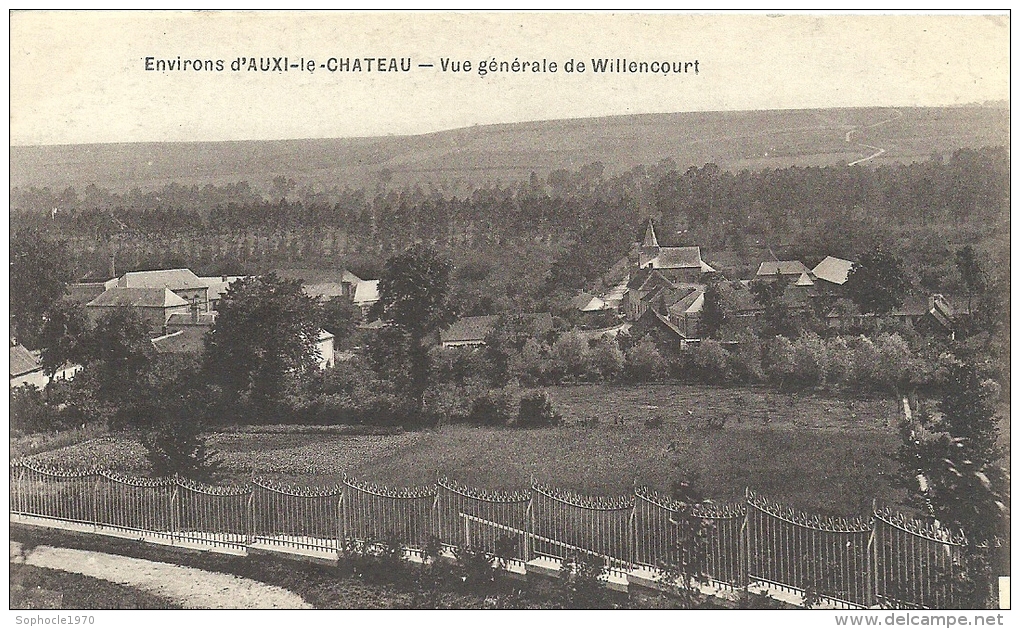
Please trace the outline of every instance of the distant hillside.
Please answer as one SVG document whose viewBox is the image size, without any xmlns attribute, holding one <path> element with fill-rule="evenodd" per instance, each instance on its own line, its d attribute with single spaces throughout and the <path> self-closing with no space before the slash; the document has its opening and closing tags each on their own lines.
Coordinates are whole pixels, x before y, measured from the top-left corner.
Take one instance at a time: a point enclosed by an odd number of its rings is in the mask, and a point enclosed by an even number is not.
<svg viewBox="0 0 1020 629">
<path fill-rule="evenodd" d="M 224 184 L 243 180 L 264 188 L 279 174 L 303 184 L 373 187 L 378 183 L 436 183 L 456 192 L 457 185 L 523 179 L 533 171 L 543 177 L 557 168 L 573 169 L 600 160 L 610 173 L 671 158 L 682 168 L 714 162 L 725 169 L 735 170 L 850 163 L 880 153 L 868 163 L 908 162 L 926 159 L 935 151 L 947 154 L 958 148 L 1009 144 L 1009 107 L 971 107 L 784 110 L 746 112 L 701 112 L 637 115 L 479 126 L 415 136 L 271 141 L 111 144 L 11 147 L 11 187 L 81 188 L 90 183 L 117 191 L 158 188 L 172 181 L 185 185 Z"/>
</svg>

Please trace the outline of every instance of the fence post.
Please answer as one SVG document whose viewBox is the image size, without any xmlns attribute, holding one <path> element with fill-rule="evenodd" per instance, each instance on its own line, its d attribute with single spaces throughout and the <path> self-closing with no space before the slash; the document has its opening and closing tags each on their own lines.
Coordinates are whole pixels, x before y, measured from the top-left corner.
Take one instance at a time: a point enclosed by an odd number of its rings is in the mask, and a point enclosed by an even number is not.
<svg viewBox="0 0 1020 629">
<path fill-rule="evenodd" d="M 466 514 L 461 513 L 460 516 L 462 517 L 464 524 L 465 546 L 466 548 L 470 549 L 471 547 L 470 525 L 470 521 Z"/>
<path fill-rule="evenodd" d="M 878 525 L 877 510 L 877 500 L 873 499 L 872 512 L 872 523 L 867 546 L 867 563 L 868 591 L 866 599 L 867 606 L 870 608 L 877 604 L 878 596 L 878 549 L 876 543 L 876 534 Z"/>
<path fill-rule="evenodd" d="M 348 500 L 344 499 L 348 496 L 348 490 L 345 476 L 341 485 L 340 505 L 341 509 L 341 513 L 340 532 L 342 537 L 341 542 L 345 542 L 348 538 L 348 531 L 347 527 L 348 517 Z"/>
<path fill-rule="evenodd" d="M 750 495 L 749 488 L 745 488 L 745 509 L 744 518 L 741 526 L 740 543 L 740 569 L 745 593 L 749 593 L 750 577 L 750 528 L 749 524 L 750 514 Z"/>
<path fill-rule="evenodd" d="M 637 549 L 636 513 L 637 505 L 637 498 L 635 494 L 634 505 L 631 510 L 628 523 L 628 544 L 629 548 L 628 557 L 629 564 L 628 568 L 631 570 L 635 569 Z"/>
<path fill-rule="evenodd" d="M 250 545 L 255 542 L 256 530 L 255 498 L 256 490 L 255 486 L 251 484 L 251 492 L 248 500 L 247 509 L 247 514 L 249 519 L 248 523 L 246 540 L 245 541 L 246 545 Z"/>
<path fill-rule="evenodd" d="M 174 484 L 170 502 L 170 515 L 171 543 L 173 544 L 179 535 L 180 531 L 180 486 L 176 474 L 173 478 Z"/>
<path fill-rule="evenodd" d="M 93 504 L 93 525 L 95 530 L 98 531 L 101 527 L 102 518 L 101 515 L 101 509 L 102 499 L 101 486 L 103 478 L 102 474 L 97 473 L 96 479 L 94 485 L 92 494 Z"/>
<path fill-rule="evenodd" d="M 531 560 L 534 553 L 535 527 L 535 516 L 534 507 L 535 499 L 534 480 L 532 477 L 532 483 L 529 498 L 528 506 L 526 512 L 526 528 L 527 532 L 525 548 L 526 562 Z"/>
<path fill-rule="evenodd" d="M 337 547 L 338 559 L 345 546 L 345 542 L 343 516 L 343 511 L 345 507 L 343 491 L 341 487 L 341 492 L 338 500 L 336 516 L 337 519 L 335 533 L 337 540 Z"/>
<path fill-rule="evenodd" d="M 436 537 L 440 540 L 440 544 L 442 544 L 443 537 L 442 524 L 442 520 L 439 508 L 439 498 L 440 488 L 437 482 L 436 493 L 433 503 L 432 515 L 434 526 L 433 530 Z"/>
</svg>

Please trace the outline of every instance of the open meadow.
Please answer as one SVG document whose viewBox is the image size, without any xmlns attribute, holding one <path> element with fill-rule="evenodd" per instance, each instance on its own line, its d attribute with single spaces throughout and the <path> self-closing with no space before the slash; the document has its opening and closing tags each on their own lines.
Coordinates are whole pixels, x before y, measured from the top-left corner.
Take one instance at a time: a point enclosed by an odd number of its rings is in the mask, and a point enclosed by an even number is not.
<svg viewBox="0 0 1020 629">
<path fill-rule="evenodd" d="M 892 482 L 897 466 L 891 456 L 900 442 L 896 430 L 899 408 L 894 400 L 851 401 L 820 395 L 784 395 L 765 390 L 661 385 L 615 387 L 587 385 L 549 389 L 557 408 L 564 416 L 564 426 L 531 430 L 451 425 L 436 429 L 373 435 L 351 434 L 350 427 L 246 426 L 219 429 L 210 436 L 209 445 L 223 457 L 223 482 L 242 482 L 253 473 L 295 485 L 323 485 L 338 482 L 344 474 L 392 486 L 427 485 L 440 473 L 467 485 L 493 490 L 526 488 L 531 480 L 588 494 L 615 495 L 630 493 L 636 483 L 665 490 L 680 475 L 695 478 L 711 498 L 722 501 L 742 498 L 745 486 L 780 501 L 811 512 L 850 515 L 868 510 L 874 497 L 882 504 L 897 501 L 900 495 Z M 100 466 L 139 475 L 149 472 L 143 449 L 137 438 L 117 434 L 35 455 L 35 460 L 63 467 Z M 727 418 L 723 427 L 707 425 L 711 417 Z M 666 420 L 657 426 L 657 414 Z"/>
</svg>

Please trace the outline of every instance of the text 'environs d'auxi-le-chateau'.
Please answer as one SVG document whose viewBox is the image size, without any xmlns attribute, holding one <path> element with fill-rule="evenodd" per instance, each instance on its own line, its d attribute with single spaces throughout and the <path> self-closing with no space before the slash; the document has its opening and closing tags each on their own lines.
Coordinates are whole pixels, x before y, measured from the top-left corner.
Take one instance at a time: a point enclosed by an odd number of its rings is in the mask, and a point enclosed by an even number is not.
<svg viewBox="0 0 1020 629">
<path fill-rule="evenodd" d="M 700 74 L 700 60 L 662 60 L 630 59 L 621 57 L 560 60 L 490 57 L 477 60 L 440 57 L 436 60 L 415 60 L 411 57 L 330 57 L 324 61 L 311 58 L 283 56 L 257 57 L 240 56 L 231 60 L 178 57 L 168 58 L 149 56 L 143 59 L 144 71 L 165 72 L 245 72 L 268 73 L 301 72 L 313 73 L 317 71 L 352 73 L 409 73 L 416 69 L 438 71 L 446 73 L 476 73 L 482 77 L 492 74 L 550 74 L 554 73 L 581 74 L 648 74 L 667 75 Z"/>
</svg>

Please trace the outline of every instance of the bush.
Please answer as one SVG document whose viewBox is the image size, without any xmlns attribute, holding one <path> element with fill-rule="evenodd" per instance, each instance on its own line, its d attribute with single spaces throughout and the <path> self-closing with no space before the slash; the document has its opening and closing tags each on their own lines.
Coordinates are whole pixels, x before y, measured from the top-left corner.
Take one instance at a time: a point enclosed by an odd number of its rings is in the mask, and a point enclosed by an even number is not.
<svg viewBox="0 0 1020 629">
<path fill-rule="evenodd" d="M 42 392 L 32 384 L 25 384 L 10 390 L 10 424 L 12 430 L 28 433 L 45 431 L 50 427 L 49 414 Z"/>
<path fill-rule="evenodd" d="M 510 358 L 509 374 L 512 379 L 516 378 L 521 384 L 528 386 L 548 381 L 551 368 L 551 362 L 546 356 L 548 349 L 534 338 L 529 338 L 524 345 L 519 353 L 514 353 Z"/>
<path fill-rule="evenodd" d="M 625 370 L 629 378 L 636 381 L 652 381 L 658 378 L 664 366 L 663 359 L 650 335 L 647 335 L 625 353 Z"/>
<path fill-rule="evenodd" d="M 768 340 L 762 350 L 762 356 L 763 370 L 768 380 L 780 389 L 786 388 L 789 384 L 794 375 L 794 350 L 792 342 L 781 334 Z"/>
<path fill-rule="evenodd" d="M 178 474 L 186 478 L 206 482 L 212 482 L 220 464 L 214 452 L 207 448 L 205 441 L 201 434 L 200 424 L 185 412 L 166 419 L 142 435 L 142 442 L 152 469 L 152 474 L 158 478 Z"/>
<path fill-rule="evenodd" d="M 799 387 L 812 387 L 820 385 L 824 380 L 827 367 L 827 357 L 825 344 L 820 337 L 813 333 L 805 333 L 792 344 L 792 357 L 793 361 L 791 377 L 791 385 Z"/>
<path fill-rule="evenodd" d="M 584 380 L 588 374 L 590 365 L 588 344 L 586 339 L 579 331 L 570 331 L 561 335 L 552 346 L 551 352 L 553 360 L 553 366 L 557 374 L 566 381 L 575 381 Z"/>
<path fill-rule="evenodd" d="M 726 382 L 730 379 L 728 353 L 718 341 L 707 339 L 702 341 L 688 351 L 687 357 L 697 379 L 702 382 L 710 384 L 721 384 Z"/>
<path fill-rule="evenodd" d="M 467 417 L 467 421 L 475 425 L 492 426 L 505 426 L 514 418 L 514 410 L 518 406 L 516 391 L 509 387 L 486 391 L 480 394 L 473 400 L 470 412 Z"/>
<path fill-rule="evenodd" d="M 625 363 L 624 355 L 616 339 L 605 335 L 592 341 L 590 348 L 591 365 L 601 379 L 607 381 L 615 381 L 623 371 Z"/>
<path fill-rule="evenodd" d="M 584 553 L 575 553 L 566 558 L 562 563 L 558 578 L 558 583 L 561 603 L 565 609 L 603 609 L 612 607 L 610 599 L 607 595 L 606 580 L 607 566 L 601 557 Z"/>
<path fill-rule="evenodd" d="M 537 391 L 521 397 L 516 425 L 522 428 L 532 428 L 557 425 L 561 423 L 562 419 L 561 415 L 555 412 L 551 398 L 545 391 Z"/>
<path fill-rule="evenodd" d="M 765 380 L 765 374 L 762 367 L 762 344 L 758 337 L 752 333 L 748 332 L 740 335 L 737 339 L 738 343 L 733 351 L 728 352 L 729 370 L 735 380 L 746 383 L 757 383 Z"/>
</svg>

